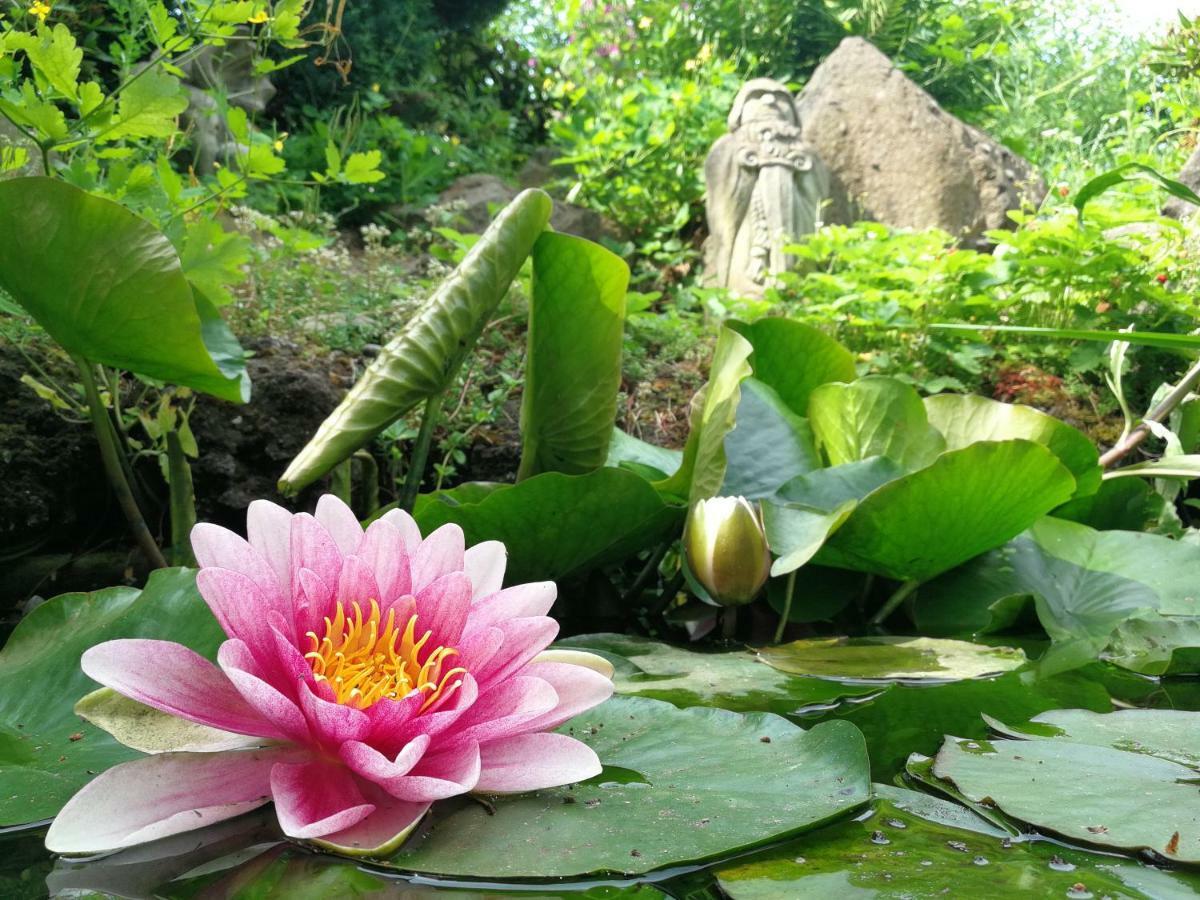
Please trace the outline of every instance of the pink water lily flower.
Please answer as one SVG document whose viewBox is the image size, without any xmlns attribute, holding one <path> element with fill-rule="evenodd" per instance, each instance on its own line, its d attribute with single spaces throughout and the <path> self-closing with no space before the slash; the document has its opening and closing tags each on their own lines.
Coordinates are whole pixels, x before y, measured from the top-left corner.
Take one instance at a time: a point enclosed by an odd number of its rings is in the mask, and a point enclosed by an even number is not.
<svg viewBox="0 0 1200 900">
<path fill-rule="evenodd" d="M 314 515 L 294 514 L 263 500 L 248 507 L 248 541 L 223 528 L 201 523 L 192 532 L 200 591 L 228 638 L 220 647 L 217 666 L 179 643 L 129 638 L 102 643 L 83 654 L 82 667 L 90 677 L 126 697 L 179 719 L 177 748 L 109 768 L 78 792 L 56 818 L 45 840 L 49 850 L 70 855 L 119 849 L 230 818 L 272 801 L 284 834 L 347 853 L 382 854 L 397 848 L 436 801 L 469 792 L 512 794 L 592 778 L 602 767 L 589 746 L 551 729 L 611 696 L 611 665 L 593 654 L 545 650 L 558 631 L 548 613 L 557 593 L 551 581 L 502 588 L 506 557 L 503 544 L 488 541 L 466 549 L 461 528 L 447 524 L 423 539 L 411 516 L 393 510 L 364 530 L 346 505 L 332 496 L 323 496 Z"/>
</svg>

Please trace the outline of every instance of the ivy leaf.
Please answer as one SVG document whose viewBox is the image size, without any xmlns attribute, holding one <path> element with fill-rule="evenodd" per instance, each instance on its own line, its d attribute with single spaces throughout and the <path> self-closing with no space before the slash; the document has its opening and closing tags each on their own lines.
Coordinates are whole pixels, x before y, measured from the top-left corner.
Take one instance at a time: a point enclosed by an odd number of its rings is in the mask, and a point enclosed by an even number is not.
<svg viewBox="0 0 1200 900">
<path fill-rule="evenodd" d="M 118 103 L 116 122 L 96 140 L 113 141 L 124 138 L 167 138 L 176 131 L 176 118 L 187 109 L 188 101 L 186 92 L 178 79 L 157 69 L 150 69 L 127 85 L 121 93 Z"/>
</svg>

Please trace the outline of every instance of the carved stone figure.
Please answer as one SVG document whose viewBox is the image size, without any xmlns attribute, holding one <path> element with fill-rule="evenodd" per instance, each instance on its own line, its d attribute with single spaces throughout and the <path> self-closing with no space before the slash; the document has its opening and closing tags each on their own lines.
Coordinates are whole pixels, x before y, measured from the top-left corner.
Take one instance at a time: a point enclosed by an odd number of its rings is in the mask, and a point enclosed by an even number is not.
<svg viewBox="0 0 1200 900">
<path fill-rule="evenodd" d="M 801 138 L 800 121 L 793 97 L 784 84 L 772 79 L 760 78 L 748 81 L 738 93 L 728 119 L 729 132 L 716 141 L 705 162 L 706 206 L 709 234 L 706 246 L 706 280 L 712 285 L 726 287 L 740 294 L 758 296 L 771 282 L 772 276 L 792 267 L 795 258 L 782 250 L 802 235 L 814 232 L 820 225 L 821 203 L 828 193 L 828 178 L 824 167 L 813 151 Z"/>
<path fill-rule="evenodd" d="M 229 131 L 218 104 L 210 92 L 223 93 L 230 105 L 244 109 L 252 116 L 261 113 L 276 92 L 268 77 L 254 72 L 254 43 L 247 41 L 232 41 L 225 47 L 205 46 L 181 67 L 186 75 L 186 84 L 189 94 L 189 107 L 184 116 L 185 124 L 190 128 L 194 150 L 193 167 L 198 174 L 212 174 L 216 162 L 224 163 L 238 152 L 237 142 Z"/>
</svg>

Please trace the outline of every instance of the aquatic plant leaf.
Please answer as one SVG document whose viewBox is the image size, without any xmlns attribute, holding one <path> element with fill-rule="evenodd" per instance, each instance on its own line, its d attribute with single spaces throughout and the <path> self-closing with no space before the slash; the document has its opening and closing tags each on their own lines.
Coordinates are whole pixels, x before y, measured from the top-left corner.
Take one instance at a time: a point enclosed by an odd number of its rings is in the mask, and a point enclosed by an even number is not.
<svg viewBox="0 0 1200 900">
<path fill-rule="evenodd" d="M 885 376 L 870 376 L 847 383 L 829 383 L 814 389 L 809 400 L 808 415 L 820 449 L 832 467 L 878 456 L 889 458 L 911 472 L 926 467 L 947 447 L 940 432 L 929 423 L 926 410 L 916 390 L 906 383 Z"/>
<path fill-rule="evenodd" d="M 751 323 L 731 322 L 727 324 L 750 342 L 754 351 L 750 361 L 755 378 L 772 388 L 792 411 L 799 416 L 808 416 L 809 399 L 814 389 L 827 382 L 850 382 L 857 376 L 854 355 L 838 342 L 814 327 L 787 318 L 767 317 Z"/>
<path fill-rule="evenodd" d="M 1028 661 L 1020 649 L 1000 646 L 989 646 L 954 640 L 897 636 L 860 637 L 811 638 L 762 648 L 758 653 L 760 659 L 773 667 L 790 674 L 828 678 L 861 680 L 888 683 L 895 682 L 950 681 L 994 675 L 1017 669 Z"/>
</svg>

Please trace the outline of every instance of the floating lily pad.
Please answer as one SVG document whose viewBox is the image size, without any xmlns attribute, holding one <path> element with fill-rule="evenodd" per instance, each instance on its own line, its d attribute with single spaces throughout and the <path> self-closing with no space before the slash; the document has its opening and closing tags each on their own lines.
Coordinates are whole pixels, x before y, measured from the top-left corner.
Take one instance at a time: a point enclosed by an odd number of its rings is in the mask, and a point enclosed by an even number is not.
<svg viewBox="0 0 1200 900">
<path fill-rule="evenodd" d="M 1101 652 L 1101 658 L 1128 669 L 1147 675 L 1191 675 L 1200 673 L 1200 616 L 1166 616 L 1155 613 L 1148 613 L 1142 616 L 1120 622 L 1109 637 L 1107 646 Z"/>
<path fill-rule="evenodd" d="M 958 805 L 908 792 L 876 786 L 880 796 L 870 817 L 844 822 L 717 869 L 720 886 L 734 900 L 826 900 L 830 898 L 870 898 L 886 900 L 943 897 L 1044 897 L 1181 898 L 1195 896 L 1200 889 L 1200 877 L 1190 872 L 1169 871 L 1065 848 L 1047 841 L 1005 842 L 1002 836 Z"/>
<path fill-rule="evenodd" d="M 1021 739 L 1062 741 L 1098 746 L 1151 755 L 1200 769 L 1200 713 L 1166 709 L 1137 709 L 1100 713 L 1077 709 L 1060 709 L 1036 715 L 1026 726 L 1012 727 L 988 716 L 988 725 L 1005 736 Z"/>
<path fill-rule="evenodd" d="M 724 856 L 825 824 L 861 807 L 870 797 L 866 748 L 860 731 L 845 722 L 828 722 L 806 731 L 770 713 L 742 715 L 716 709 L 678 709 L 664 702 L 617 696 L 563 727 L 594 748 L 608 771 L 584 784 L 495 799 L 494 813 L 468 799 L 437 804 L 423 826 L 386 864 L 397 869 L 430 874 L 495 880 L 574 876 L 592 873 L 635 874 Z"/>
<path fill-rule="evenodd" d="M 789 674 L 834 679 L 882 682 L 909 681 L 951 681 L 997 674 L 1017 669 L 1027 661 L 1022 650 L 1006 647 L 994 647 L 954 640 L 897 636 L 841 637 L 798 640 L 787 644 L 766 647 L 759 651 L 759 657 L 773 667 Z"/>
<path fill-rule="evenodd" d="M 1052 832 L 1075 841 L 1127 852 L 1150 851 L 1170 861 L 1200 863 L 1200 793 L 1193 782 L 1199 777 L 1194 769 L 1157 757 L 1105 747 L 1048 740 L 1013 740 L 973 741 L 948 737 L 934 761 L 934 775 L 952 782 L 963 795 L 978 803 L 986 798 L 1009 818 L 1026 823 L 1041 832 Z"/>
<path fill-rule="evenodd" d="M 762 663 L 750 652 L 698 653 L 639 637 L 616 634 L 594 634 L 574 637 L 559 642 L 557 646 L 587 649 L 605 656 L 616 668 L 614 679 L 618 693 L 663 700 L 680 707 L 711 706 L 739 712 L 760 711 L 788 714 L 803 713 L 814 707 L 824 707 L 848 696 L 860 696 L 875 692 L 874 687 L 837 684 L 826 680 L 791 676 Z"/>
<path fill-rule="evenodd" d="M 113 638 L 167 638 L 185 643 L 199 653 L 212 657 L 224 636 L 195 586 L 195 572 L 183 569 L 161 569 L 153 572 L 144 590 L 120 587 L 84 594 L 66 594 L 42 604 L 20 623 L 0 655 L 0 826 L 34 822 L 55 816 L 68 799 L 97 773 L 140 754 L 117 743 L 110 735 L 77 718 L 73 710 L 76 700 L 99 686 L 84 675 L 78 663 L 84 649 Z"/>
</svg>

